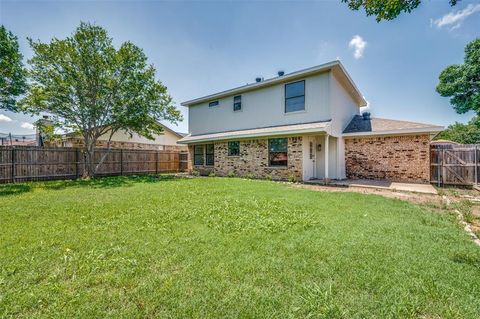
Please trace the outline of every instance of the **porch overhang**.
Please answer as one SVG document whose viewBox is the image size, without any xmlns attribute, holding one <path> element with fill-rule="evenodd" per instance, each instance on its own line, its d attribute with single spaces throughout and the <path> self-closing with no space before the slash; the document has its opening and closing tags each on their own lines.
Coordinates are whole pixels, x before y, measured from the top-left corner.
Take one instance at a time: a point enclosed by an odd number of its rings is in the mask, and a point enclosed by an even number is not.
<svg viewBox="0 0 480 319">
<path fill-rule="evenodd" d="M 191 144 L 209 142 L 226 140 L 258 138 L 276 136 L 282 136 L 301 135 L 315 133 L 325 133 L 329 134 L 331 120 L 328 121 L 316 122 L 288 125 L 267 127 L 259 128 L 230 131 L 197 135 L 188 135 L 176 142 L 180 144 Z"/>
</svg>

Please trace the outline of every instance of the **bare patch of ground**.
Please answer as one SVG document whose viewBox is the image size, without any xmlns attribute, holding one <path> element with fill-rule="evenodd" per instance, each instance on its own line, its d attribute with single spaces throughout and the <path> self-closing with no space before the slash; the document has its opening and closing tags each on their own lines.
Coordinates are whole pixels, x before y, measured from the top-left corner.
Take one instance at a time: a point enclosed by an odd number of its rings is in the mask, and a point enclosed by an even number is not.
<svg viewBox="0 0 480 319">
<path fill-rule="evenodd" d="M 305 184 L 291 184 L 293 185 L 290 187 L 308 189 L 317 191 L 330 192 L 352 192 L 366 194 L 371 194 L 380 195 L 388 198 L 392 198 L 404 200 L 414 203 L 419 204 L 447 204 L 448 201 L 443 196 L 432 194 L 415 193 L 411 192 L 396 191 L 385 189 L 368 188 L 360 187 L 346 187 L 328 186 Z"/>
<path fill-rule="evenodd" d="M 411 192 L 396 191 L 387 189 L 383 189 L 356 187 L 344 187 L 328 186 L 305 184 L 291 184 L 291 188 L 300 188 L 323 192 L 352 192 L 364 194 L 372 194 L 407 201 L 415 204 L 426 205 L 440 212 L 448 212 L 456 214 L 459 222 L 467 233 L 471 236 L 473 242 L 480 247 L 480 192 L 475 190 L 448 188 L 438 189 L 438 195 L 434 194 L 417 193 Z"/>
</svg>

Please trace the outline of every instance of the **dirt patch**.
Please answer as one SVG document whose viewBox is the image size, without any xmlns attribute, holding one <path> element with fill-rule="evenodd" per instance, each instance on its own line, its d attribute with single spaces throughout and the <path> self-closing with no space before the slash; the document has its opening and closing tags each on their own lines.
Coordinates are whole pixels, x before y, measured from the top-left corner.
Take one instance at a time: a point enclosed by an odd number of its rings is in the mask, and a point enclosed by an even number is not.
<svg viewBox="0 0 480 319">
<path fill-rule="evenodd" d="M 454 189 L 440 190 L 439 195 L 431 194 L 407 192 L 384 189 L 367 188 L 359 187 L 347 187 L 329 186 L 302 184 L 291 184 L 291 188 L 297 188 L 306 189 L 323 192 L 352 192 L 364 194 L 371 194 L 408 201 L 415 204 L 427 205 L 440 213 L 451 212 L 457 214 L 459 222 L 467 233 L 471 236 L 473 242 L 480 247 L 480 193 L 460 191 Z"/>
<path fill-rule="evenodd" d="M 475 218 L 480 219 L 480 205 L 474 205 L 472 208 L 472 214 Z"/>
<path fill-rule="evenodd" d="M 368 188 L 358 187 L 348 187 L 326 186 L 318 185 L 296 184 L 292 184 L 291 187 L 296 188 L 308 189 L 311 190 L 325 192 L 352 192 L 366 194 L 373 194 L 383 196 L 389 198 L 393 198 L 407 201 L 418 204 L 448 204 L 448 199 L 443 196 L 432 194 L 415 193 L 409 192 L 397 191 L 385 189 Z"/>
</svg>

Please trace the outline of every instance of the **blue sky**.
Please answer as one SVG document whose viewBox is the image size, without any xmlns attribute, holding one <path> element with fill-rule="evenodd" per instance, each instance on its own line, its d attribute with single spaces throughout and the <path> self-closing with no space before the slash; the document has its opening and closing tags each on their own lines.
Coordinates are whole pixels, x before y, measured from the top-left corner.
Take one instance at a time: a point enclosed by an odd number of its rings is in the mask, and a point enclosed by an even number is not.
<svg viewBox="0 0 480 319">
<path fill-rule="evenodd" d="M 448 65 L 462 62 L 466 44 L 480 35 L 480 3 L 462 0 L 456 7 L 450 7 L 447 0 L 425 1 L 412 14 L 405 14 L 393 21 L 377 23 L 373 17 L 366 17 L 363 11 L 350 11 L 340 0 L 280 2 L 270 1 L 189 1 L 10 1 L 0 0 L 0 22 L 19 37 L 21 49 L 26 59 L 32 56 L 25 37 L 47 41 L 54 37 L 62 38 L 71 34 L 81 20 L 99 24 L 107 29 L 117 45 L 124 41 L 130 40 L 143 49 L 157 69 L 157 76 L 168 88 L 177 103 L 193 98 L 253 82 L 256 76 L 271 77 L 279 70 L 290 72 L 339 58 L 342 62 L 370 104 L 370 110 L 373 116 L 447 125 L 456 121 L 466 122 L 473 114 L 458 115 L 454 112 L 447 98 L 440 97 L 435 91 L 439 72 Z M 0 111 L 0 133 L 11 132 L 19 134 L 33 133 L 28 127 L 33 120 L 27 116 Z M 185 120 L 174 129 L 184 132 L 188 131 L 187 109 L 178 106 L 184 114 Z"/>
</svg>

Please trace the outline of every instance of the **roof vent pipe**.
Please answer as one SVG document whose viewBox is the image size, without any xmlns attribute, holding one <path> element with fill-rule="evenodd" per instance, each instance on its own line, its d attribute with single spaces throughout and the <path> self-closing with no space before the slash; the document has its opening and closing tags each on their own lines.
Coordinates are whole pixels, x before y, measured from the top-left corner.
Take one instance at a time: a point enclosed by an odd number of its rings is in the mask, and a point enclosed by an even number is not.
<svg viewBox="0 0 480 319">
<path fill-rule="evenodd" d="M 263 81 L 263 78 L 262 77 L 258 77 L 254 80 L 258 83 Z"/>
<path fill-rule="evenodd" d="M 370 112 L 363 112 L 362 114 L 363 120 L 370 120 Z"/>
<path fill-rule="evenodd" d="M 285 73 L 285 72 L 281 70 L 282 71 L 278 71 L 278 76 L 280 77 L 284 75 Z"/>
</svg>

